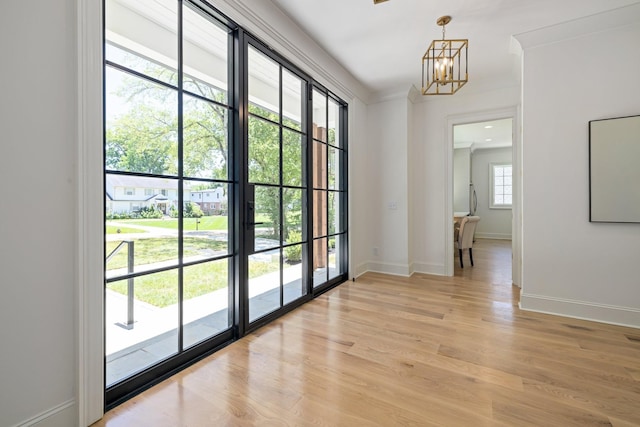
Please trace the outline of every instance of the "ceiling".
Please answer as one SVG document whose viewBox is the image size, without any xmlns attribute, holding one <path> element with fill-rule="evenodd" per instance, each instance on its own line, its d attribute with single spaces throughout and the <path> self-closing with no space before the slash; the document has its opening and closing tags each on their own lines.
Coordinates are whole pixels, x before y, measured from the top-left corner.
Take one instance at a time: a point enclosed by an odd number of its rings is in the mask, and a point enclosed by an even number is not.
<svg viewBox="0 0 640 427">
<path fill-rule="evenodd" d="M 450 0 L 446 1 L 408 0 L 391 0 L 375 5 L 372 0 L 270 0 L 304 30 L 322 47 L 373 93 L 385 93 L 407 92 L 411 86 L 421 87 L 421 57 L 431 41 L 442 37 L 441 28 L 436 23 L 437 17 L 450 14 L 452 21 L 446 28 L 446 38 L 469 38 L 469 83 L 464 89 L 519 85 L 519 59 L 511 47 L 511 36 L 632 4 L 639 0 Z"/>
<path fill-rule="evenodd" d="M 512 118 L 483 122 L 455 125 L 453 128 L 453 136 L 454 148 L 469 148 L 473 151 L 477 149 L 508 147 L 512 147 Z"/>
</svg>

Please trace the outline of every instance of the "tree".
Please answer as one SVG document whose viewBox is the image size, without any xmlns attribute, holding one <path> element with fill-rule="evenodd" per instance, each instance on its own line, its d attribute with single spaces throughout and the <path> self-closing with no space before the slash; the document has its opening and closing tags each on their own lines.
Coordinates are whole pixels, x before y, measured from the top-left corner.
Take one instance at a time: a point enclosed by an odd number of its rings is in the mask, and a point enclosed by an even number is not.
<svg viewBox="0 0 640 427">
<path fill-rule="evenodd" d="M 284 209 L 283 215 L 285 234 L 286 239 L 289 230 L 293 228 L 299 228 L 301 221 L 301 190 L 286 187 L 282 193 L 282 200 L 280 200 L 280 192 L 278 186 L 280 182 L 280 158 L 282 154 L 282 185 L 300 187 L 302 182 L 302 143 L 300 134 L 283 128 L 282 133 L 282 150 L 280 146 L 280 127 L 256 116 L 267 118 L 278 123 L 279 116 L 252 103 L 250 110 L 255 116 L 249 117 L 249 148 L 248 153 L 249 165 L 249 182 L 257 184 L 266 184 L 274 186 L 260 185 L 256 186 L 255 200 L 258 211 L 267 215 L 272 226 L 271 237 L 278 238 L 281 225 L 280 214 L 280 206 Z"/>
<path fill-rule="evenodd" d="M 204 215 L 200 207 L 197 203 L 191 202 L 187 202 L 186 204 L 185 202 L 184 217 L 187 218 L 200 218 Z"/>
<path fill-rule="evenodd" d="M 186 76 L 184 88 L 200 96 L 199 98 L 184 93 L 182 111 L 183 158 L 178 159 L 178 103 L 177 90 L 163 87 L 151 81 L 123 74 L 120 87 L 112 94 L 119 99 L 118 103 L 129 106 L 126 112 L 108 122 L 106 136 L 106 165 L 108 169 L 155 174 L 178 174 L 178 165 L 181 159 L 184 177 L 228 179 L 228 108 L 202 98 L 225 104 L 226 93 L 221 90 L 196 79 Z M 259 184 L 269 184 L 273 186 L 260 186 L 255 199 L 261 213 L 268 215 L 272 228 L 271 235 L 278 239 L 281 226 L 280 206 L 284 207 L 285 232 L 300 227 L 302 210 L 301 201 L 302 190 L 285 187 L 280 201 L 279 185 L 298 187 L 302 186 L 302 142 L 300 134 L 282 127 L 282 148 L 280 142 L 279 115 L 252 103 L 248 121 L 249 143 L 249 182 Z M 173 71 L 155 65 L 144 68 L 144 73 L 159 80 L 173 82 L 177 81 Z M 285 123 L 294 129 L 301 124 L 284 119 Z M 281 155 L 283 168 L 281 183 L 280 162 Z M 134 64 L 137 60 L 135 56 L 127 60 Z"/>
<path fill-rule="evenodd" d="M 108 169 L 160 174 L 167 173 L 176 174 L 177 142 L 177 129 L 169 112 L 143 105 L 139 105 L 115 123 L 109 125 L 106 134 L 106 165 Z"/>
<path fill-rule="evenodd" d="M 106 136 L 106 157 L 105 162 L 108 169 L 157 174 L 178 174 L 178 105 L 177 90 L 163 87 L 151 81 L 123 74 L 120 86 L 114 93 L 108 94 L 114 105 L 121 104 L 128 107 L 124 113 L 108 122 Z M 225 107 L 185 94 L 183 98 L 183 174 L 188 177 L 227 179 L 227 113 Z M 201 96 L 211 100 L 220 102 L 224 101 L 225 94 L 221 91 L 189 77 L 185 84 Z M 172 76 L 167 76 L 167 70 L 149 67 L 144 72 L 152 77 L 173 80 Z M 107 102 L 107 110 L 111 106 Z M 129 60 L 135 63 L 135 58 Z"/>
</svg>

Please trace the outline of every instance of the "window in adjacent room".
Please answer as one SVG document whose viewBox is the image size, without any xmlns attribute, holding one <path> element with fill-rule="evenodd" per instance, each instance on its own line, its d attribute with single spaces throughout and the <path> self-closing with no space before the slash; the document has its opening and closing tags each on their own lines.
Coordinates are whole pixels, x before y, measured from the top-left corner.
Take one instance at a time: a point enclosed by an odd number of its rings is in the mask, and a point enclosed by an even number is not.
<svg viewBox="0 0 640 427">
<path fill-rule="evenodd" d="M 512 164 L 508 163 L 490 163 L 491 195 L 491 199 L 490 208 L 495 209 L 499 209 L 503 208 L 508 209 L 512 207 Z"/>
</svg>

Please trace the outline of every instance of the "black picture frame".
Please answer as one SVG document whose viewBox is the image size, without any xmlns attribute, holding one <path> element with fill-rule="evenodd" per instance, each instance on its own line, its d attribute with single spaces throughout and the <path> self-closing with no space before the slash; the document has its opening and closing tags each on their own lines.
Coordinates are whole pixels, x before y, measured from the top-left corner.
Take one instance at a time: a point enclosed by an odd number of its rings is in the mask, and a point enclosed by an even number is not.
<svg viewBox="0 0 640 427">
<path fill-rule="evenodd" d="M 629 116 L 589 121 L 589 199 L 590 209 L 589 218 L 590 222 L 620 223 L 640 223 L 640 115 Z"/>
</svg>

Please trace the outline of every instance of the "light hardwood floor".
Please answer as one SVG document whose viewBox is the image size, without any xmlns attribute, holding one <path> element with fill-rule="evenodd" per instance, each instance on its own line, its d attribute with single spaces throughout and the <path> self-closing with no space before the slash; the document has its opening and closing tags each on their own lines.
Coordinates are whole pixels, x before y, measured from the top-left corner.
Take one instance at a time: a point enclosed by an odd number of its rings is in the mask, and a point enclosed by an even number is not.
<svg viewBox="0 0 640 427">
<path fill-rule="evenodd" d="M 360 426 L 607 426 L 640 426 L 640 330 L 521 311 L 517 307 L 519 289 L 510 285 L 510 242 L 479 240 L 474 248 L 475 267 L 471 268 L 465 253 L 465 269 L 456 268 L 456 277 L 451 278 L 418 274 L 405 278 L 370 273 L 344 284 L 112 410 L 96 426 Z"/>
</svg>

